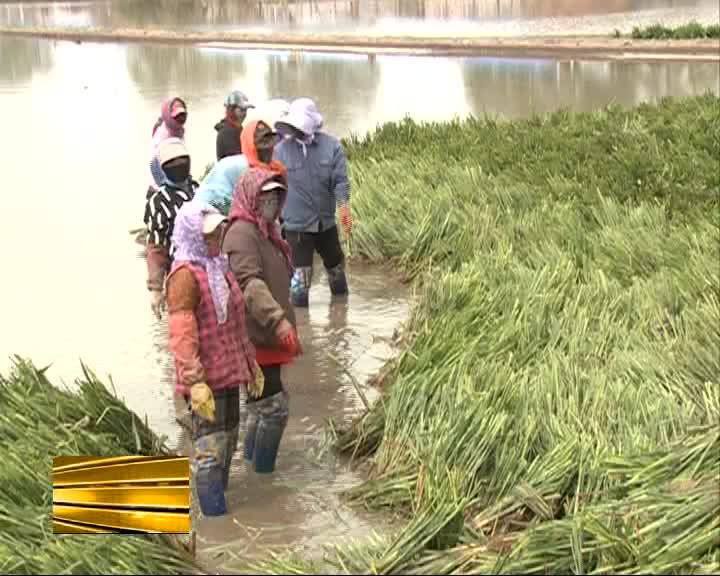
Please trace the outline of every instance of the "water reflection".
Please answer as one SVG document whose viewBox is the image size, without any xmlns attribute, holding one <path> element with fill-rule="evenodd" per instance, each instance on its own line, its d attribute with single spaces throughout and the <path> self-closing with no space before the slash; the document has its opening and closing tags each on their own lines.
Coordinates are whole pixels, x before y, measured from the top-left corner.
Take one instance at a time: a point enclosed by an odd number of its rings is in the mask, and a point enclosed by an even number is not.
<svg viewBox="0 0 720 576">
<path fill-rule="evenodd" d="M 174 90 L 189 94 L 197 94 L 215 87 L 231 84 L 235 78 L 247 75 L 246 58 L 238 58 L 227 52 L 221 54 L 184 47 L 179 49 L 172 46 L 128 44 L 126 48 L 128 72 L 134 83 L 140 88 L 151 87 L 157 90 Z"/>
<path fill-rule="evenodd" d="M 488 58 L 449 59 L 430 57 L 334 55 L 130 45 L 127 49 L 129 74 L 148 98 L 157 100 L 171 91 L 184 93 L 197 111 L 188 127 L 191 132 L 206 131 L 199 136 L 211 150 L 213 134 L 205 129 L 218 119 L 222 95 L 232 87 L 240 87 L 256 100 L 273 97 L 310 96 L 321 105 L 329 129 L 341 135 L 366 132 L 381 123 L 408 115 L 418 119 L 443 121 L 458 116 L 490 114 L 513 118 L 564 107 L 579 110 L 590 110 L 614 102 L 626 105 L 667 96 L 682 96 L 718 90 L 720 71 L 715 63 L 666 62 L 660 63 L 593 62 Z M 211 115 L 206 117 L 206 105 L 215 107 Z"/>
<path fill-rule="evenodd" d="M 403 23 L 433 22 L 424 31 L 432 33 L 432 28 L 442 21 L 463 21 L 474 26 L 466 29 L 473 34 L 490 24 L 495 33 L 512 32 L 512 27 L 495 25 L 504 21 L 536 19 L 565 19 L 565 29 L 574 30 L 584 22 L 581 17 L 590 17 L 585 24 L 595 26 L 593 17 L 616 13 L 624 14 L 623 19 L 634 18 L 645 11 L 649 20 L 682 18 L 717 19 L 718 6 L 715 0 L 393 0 L 260 1 L 240 2 L 232 0 L 112 0 L 106 1 L 41 4 L 0 4 L 0 23 L 31 26 L 82 26 L 208 28 L 216 29 L 265 26 L 275 28 L 312 30 L 343 29 L 375 29 L 396 28 Z M 543 26 L 533 25 L 532 29 L 524 28 L 529 33 L 539 33 Z"/>
<path fill-rule="evenodd" d="M 0 37 L 0 81 L 4 84 L 22 84 L 31 79 L 35 73 L 46 73 L 52 66 L 52 45 L 47 42 L 32 42 L 12 37 Z"/>
<path fill-rule="evenodd" d="M 613 103 L 629 106 L 644 101 L 652 101 L 665 96 L 686 96 L 710 91 L 719 93 L 720 69 L 713 63 L 670 62 L 666 63 L 637 63 L 586 61 L 527 61 L 507 59 L 469 59 L 463 65 L 464 91 L 468 106 L 474 115 L 499 115 L 509 118 L 525 117 L 534 111 L 540 113 L 564 107 L 579 111 L 587 111 Z"/>
<path fill-rule="evenodd" d="M 293 96 L 305 95 L 313 98 L 322 103 L 322 112 L 334 130 L 346 134 L 352 129 L 357 130 L 359 125 L 364 129 L 363 120 L 370 116 L 370 108 L 377 92 L 382 85 L 382 74 L 381 67 L 374 58 L 370 59 L 363 56 L 345 56 L 341 57 L 315 54 L 294 54 L 290 56 L 273 55 L 268 58 L 268 67 L 266 79 L 267 92 L 272 95 Z"/>
</svg>

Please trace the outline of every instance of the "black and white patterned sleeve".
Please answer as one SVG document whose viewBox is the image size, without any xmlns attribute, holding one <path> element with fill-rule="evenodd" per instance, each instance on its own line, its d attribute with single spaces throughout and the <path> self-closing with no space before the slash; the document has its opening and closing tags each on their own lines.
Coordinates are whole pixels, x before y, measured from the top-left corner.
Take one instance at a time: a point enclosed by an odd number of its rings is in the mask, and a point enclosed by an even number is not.
<svg viewBox="0 0 720 576">
<path fill-rule="evenodd" d="M 162 190 L 158 190 L 147 200 L 144 221 L 148 231 L 147 243 L 165 246 L 169 245 L 168 231 L 170 218 L 172 214 L 164 199 Z"/>
</svg>

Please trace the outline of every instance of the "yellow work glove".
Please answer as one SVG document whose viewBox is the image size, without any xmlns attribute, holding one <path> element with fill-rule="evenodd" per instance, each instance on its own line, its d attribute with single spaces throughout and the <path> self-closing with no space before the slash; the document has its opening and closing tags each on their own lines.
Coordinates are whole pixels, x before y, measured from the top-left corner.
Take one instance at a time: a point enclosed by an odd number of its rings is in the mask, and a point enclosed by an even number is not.
<svg viewBox="0 0 720 576">
<path fill-rule="evenodd" d="M 256 364 L 255 366 L 256 370 L 256 375 L 254 381 L 251 382 L 248 389 L 248 393 L 253 397 L 257 398 L 261 396 L 263 392 L 265 380 L 264 375 L 260 367 Z"/>
<path fill-rule="evenodd" d="M 203 418 L 211 422 L 215 422 L 215 407 L 214 396 L 211 389 L 205 382 L 194 384 L 191 388 L 191 404 L 193 412 L 194 412 Z"/>
</svg>

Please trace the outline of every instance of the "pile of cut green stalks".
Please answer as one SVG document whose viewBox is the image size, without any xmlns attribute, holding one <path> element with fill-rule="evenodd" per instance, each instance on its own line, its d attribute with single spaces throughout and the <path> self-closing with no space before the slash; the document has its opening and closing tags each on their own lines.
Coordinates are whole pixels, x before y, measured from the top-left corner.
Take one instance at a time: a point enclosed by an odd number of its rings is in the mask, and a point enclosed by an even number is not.
<svg viewBox="0 0 720 576">
<path fill-rule="evenodd" d="M 52 531 L 52 460 L 55 455 L 161 455 L 170 453 L 165 444 L 150 429 L 83 366 L 84 377 L 77 382 L 79 390 L 71 392 L 52 385 L 45 376 L 45 370 L 39 369 L 26 360 L 16 359 L 14 369 L 8 377 L 0 376 L 0 487 L 0 571 L 4 574 L 189 574 L 198 572 L 197 566 L 180 537 L 161 535 L 54 535 Z"/>
<path fill-rule="evenodd" d="M 720 572 L 720 99 L 709 95 L 644 105 L 627 111 L 616 107 L 585 114 L 560 113 L 507 123 L 486 119 L 423 125 L 408 121 L 386 125 L 367 138 L 347 141 L 354 186 L 354 253 L 373 261 L 391 261 L 416 281 L 417 301 L 406 331 L 409 344 L 394 365 L 379 402 L 336 439 L 339 450 L 372 463 L 370 479 L 346 495 L 356 504 L 393 513 L 406 522 L 404 531 L 326 550 L 324 561 L 309 562 L 294 555 L 280 555 L 255 568 L 264 573 L 486 574 L 490 573 L 707 574 Z"/>
</svg>

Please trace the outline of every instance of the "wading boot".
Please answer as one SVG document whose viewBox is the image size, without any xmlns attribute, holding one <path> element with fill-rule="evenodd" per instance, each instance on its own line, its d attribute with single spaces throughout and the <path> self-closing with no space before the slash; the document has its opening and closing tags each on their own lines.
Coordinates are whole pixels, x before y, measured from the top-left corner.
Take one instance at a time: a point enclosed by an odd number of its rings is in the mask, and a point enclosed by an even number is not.
<svg viewBox="0 0 720 576">
<path fill-rule="evenodd" d="M 196 491 L 201 511 L 206 516 L 221 516 L 227 512 L 224 494 L 224 465 L 221 445 L 225 440 L 225 431 L 201 436 L 193 442 L 193 460 L 192 460 Z"/>
<path fill-rule="evenodd" d="M 348 294 L 348 286 L 344 266 L 344 262 L 342 262 L 334 267 L 326 270 L 329 285 L 332 296 L 343 296 Z"/>
<path fill-rule="evenodd" d="M 233 429 L 226 431 L 226 444 L 223 461 L 223 486 L 224 490 L 227 490 L 229 482 L 229 478 L 232 459 L 236 449 L 239 436 L 239 426 L 235 426 Z"/>
<path fill-rule="evenodd" d="M 290 293 L 292 305 L 296 307 L 308 307 L 309 303 L 309 292 L 312 280 L 313 272 L 313 267 L 300 267 L 295 269 L 295 271 L 291 280 Z"/>
<path fill-rule="evenodd" d="M 266 398 L 248 404 L 249 415 L 247 432 L 245 438 L 245 444 L 244 455 L 246 460 L 253 463 L 254 471 L 260 474 L 268 474 L 274 471 L 278 452 L 282 437 L 287 424 L 289 413 L 288 393 L 283 391 Z"/>
</svg>

